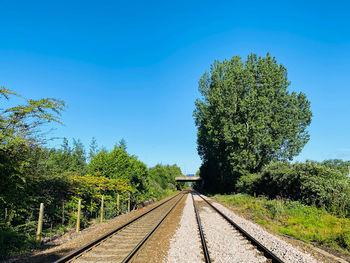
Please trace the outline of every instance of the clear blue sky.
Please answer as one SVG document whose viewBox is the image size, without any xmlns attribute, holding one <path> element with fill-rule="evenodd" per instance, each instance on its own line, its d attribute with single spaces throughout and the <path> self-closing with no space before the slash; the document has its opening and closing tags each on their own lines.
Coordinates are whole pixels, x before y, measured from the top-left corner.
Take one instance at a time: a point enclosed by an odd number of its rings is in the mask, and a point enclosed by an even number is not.
<svg viewBox="0 0 350 263">
<path fill-rule="evenodd" d="M 109 149 L 122 138 L 126 139 L 129 152 L 136 155 L 150 167 L 158 163 L 177 163 L 185 173 L 194 173 L 201 163 L 196 150 L 196 131 L 192 115 L 195 100 L 198 96 L 197 81 L 216 59 L 220 60 L 237 55 L 244 57 L 253 52 L 264 56 L 268 51 L 287 67 L 292 90 L 305 92 L 311 103 L 314 116 L 310 129 L 311 139 L 297 160 L 313 159 L 319 161 L 330 158 L 350 159 L 349 85 L 350 67 L 350 1 L 152 1 L 12 1 L 0 1 L 1 14 L 0 35 L 0 84 L 28 98 L 53 97 L 63 99 L 69 106 L 62 116 L 65 126 L 57 128 L 51 136 L 78 138 L 87 146 L 94 135 L 99 143 Z M 62 141 L 56 140 L 51 146 L 59 146 Z"/>
</svg>

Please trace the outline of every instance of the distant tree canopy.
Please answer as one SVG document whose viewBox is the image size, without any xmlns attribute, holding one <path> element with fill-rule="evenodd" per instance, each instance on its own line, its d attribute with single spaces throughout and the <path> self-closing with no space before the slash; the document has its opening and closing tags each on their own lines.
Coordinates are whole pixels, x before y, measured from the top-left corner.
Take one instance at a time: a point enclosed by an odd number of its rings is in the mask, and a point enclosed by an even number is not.
<svg viewBox="0 0 350 263">
<path fill-rule="evenodd" d="M 148 171 L 146 165 L 142 162 L 138 160 L 136 156 L 129 155 L 126 151 L 126 144 L 124 140 L 119 146 L 115 145 L 114 149 L 110 153 L 102 149 L 97 155 L 93 156 L 88 166 L 88 172 L 92 175 L 97 176 L 101 176 L 113 179 L 124 179 L 129 181 L 131 185 L 140 191 L 144 191 L 146 188 L 146 180 Z"/>
<path fill-rule="evenodd" d="M 258 172 L 272 160 L 290 160 L 300 152 L 310 138 L 306 129 L 310 123 L 312 115 L 309 102 L 304 93 L 289 92 L 287 89 L 290 84 L 287 78 L 287 69 L 282 65 L 278 65 L 276 59 L 267 54 L 266 57 L 258 57 L 254 54 L 250 54 L 245 62 L 238 55 L 229 60 L 217 61 L 211 66 L 210 73 L 205 73 L 199 81 L 199 88 L 202 98 L 196 100 L 194 115 L 196 125 L 198 129 L 197 138 L 198 152 L 203 162 L 200 171 L 201 177 L 204 178 L 205 186 L 208 190 L 227 192 L 233 191 L 237 179 L 243 175 Z"/>
<path fill-rule="evenodd" d="M 349 175 L 350 173 L 349 169 L 350 167 L 350 161 L 344 161 L 340 159 L 330 159 L 322 162 L 324 165 L 332 169 L 337 170 L 342 174 L 345 175 Z"/>
<path fill-rule="evenodd" d="M 164 189 L 168 188 L 168 184 L 170 183 L 174 186 L 179 185 L 181 184 L 175 181 L 175 177 L 179 176 L 183 176 L 181 170 L 176 164 L 172 165 L 167 165 L 157 164 L 156 166 L 149 169 L 149 180 L 152 181 L 152 180 L 156 182 Z"/>
<path fill-rule="evenodd" d="M 42 165 L 44 169 L 41 174 L 45 173 L 48 174 L 60 174 L 68 172 L 74 172 L 78 174 L 82 175 L 86 174 L 87 168 L 85 148 L 80 140 L 73 139 L 73 147 L 70 147 L 69 142 L 67 138 L 63 138 L 63 143 L 60 149 L 42 149 L 43 161 Z"/>
</svg>

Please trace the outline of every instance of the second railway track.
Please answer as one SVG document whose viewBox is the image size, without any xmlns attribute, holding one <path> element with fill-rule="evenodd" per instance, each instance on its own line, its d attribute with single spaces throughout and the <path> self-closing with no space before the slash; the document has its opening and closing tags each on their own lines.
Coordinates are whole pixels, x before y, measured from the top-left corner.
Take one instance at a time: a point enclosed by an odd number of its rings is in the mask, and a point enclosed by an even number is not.
<svg viewBox="0 0 350 263">
<path fill-rule="evenodd" d="M 200 233 L 205 263 L 209 263 L 213 261 L 218 262 L 264 262 L 283 263 L 283 261 L 245 231 L 224 214 L 199 193 L 193 190 L 191 193 L 199 231 Z"/>
</svg>

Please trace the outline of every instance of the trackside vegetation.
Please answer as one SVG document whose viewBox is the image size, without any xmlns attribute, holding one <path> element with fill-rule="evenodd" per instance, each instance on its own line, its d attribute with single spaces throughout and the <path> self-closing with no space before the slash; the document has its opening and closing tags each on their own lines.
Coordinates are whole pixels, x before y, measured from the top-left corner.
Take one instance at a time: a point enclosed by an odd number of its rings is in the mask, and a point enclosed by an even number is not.
<svg viewBox="0 0 350 263">
<path fill-rule="evenodd" d="M 289 90 L 290 82 L 287 75 L 287 69 L 268 53 L 265 57 L 259 57 L 255 54 L 250 54 L 245 61 L 238 56 L 234 56 L 229 60 L 215 61 L 208 72 L 205 72 L 199 81 L 198 89 L 201 96 L 195 102 L 194 119 L 198 129 L 197 134 L 198 153 L 203 161 L 199 173 L 204 182 L 200 190 L 210 194 L 227 194 L 215 196 L 219 199 L 236 206 L 238 210 L 251 214 L 252 218 L 276 232 L 319 245 L 350 253 L 350 162 L 336 159 L 321 162 L 311 161 L 292 163 L 294 157 L 298 155 L 310 138 L 308 131 L 312 116 L 311 104 L 304 93 Z"/>
<path fill-rule="evenodd" d="M 265 197 L 255 197 L 245 194 L 235 194 L 233 195 L 214 195 L 215 198 L 229 205 L 233 206 L 235 210 L 249 217 L 254 221 L 274 232 L 284 235 L 287 235 L 302 241 L 320 246 L 330 248 L 350 255 L 350 218 L 338 217 L 323 209 L 312 206 L 305 205 L 298 201 L 294 201 L 278 199 L 269 200 Z"/>
<path fill-rule="evenodd" d="M 183 174 L 177 165 L 159 165 L 150 169 L 134 155 L 128 153 L 126 143 L 123 139 L 110 150 L 98 147 L 96 139 L 92 139 L 88 154 L 80 140 L 74 138 L 71 144 L 65 137 L 60 148 L 50 148 L 46 146 L 47 139 L 45 135 L 44 124 L 53 123 L 61 123 L 60 114 L 65 108 L 64 102 L 56 99 L 24 100 L 24 104 L 6 108 L 7 102 L 12 96 L 20 96 L 5 88 L 0 87 L 1 106 L 0 122 L 0 259 L 19 254 L 42 245 L 35 241 L 35 237 L 40 203 L 44 203 L 43 239 L 66 231 L 76 224 L 78 200 L 81 200 L 81 214 L 80 225 L 83 229 L 100 216 L 101 201 L 104 197 L 104 219 L 109 219 L 127 211 L 128 203 L 131 209 L 135 208 L 144 201 L 152 199 L 159 199 L 166 196 L 183 187 L 183 184 L 175 184 L 175 177 Z"/>
<path fill-rule="evenodd" d="M 237 183 L 236 190 L 243 193 L 247 193 L 253 195 L 263 195 L 271 199 L 282 198 L 297 201 L 301 201 L 303 204 L 310 205 L 327 210 L 328 212 L 342 216 L 350 217 L 350 178 L 343 174 L 338 170 L 330 168 L 321 163 L 310 161 L 304 163 L 297 163 L 293 164 L 286 162 L 274 162 L 266 166 L 261 173 L 242 176 Z"/>
</svg>

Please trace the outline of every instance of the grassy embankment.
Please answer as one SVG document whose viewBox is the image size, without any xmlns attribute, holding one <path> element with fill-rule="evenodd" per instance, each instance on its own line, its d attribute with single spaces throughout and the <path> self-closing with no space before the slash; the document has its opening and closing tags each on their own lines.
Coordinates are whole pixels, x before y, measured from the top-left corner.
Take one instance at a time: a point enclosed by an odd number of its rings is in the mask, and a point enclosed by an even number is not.
<svg viewBox="0 0 350 263">
<path fill-rule="evenodd" d="M 268 200 L 263 197 L 254 197 L 244 194 L 237 194 L 235 195 L 214 195 L 215 198 L 229 205 L 233 205 L 237 211 L 248 216 L 254 221 L 259 224 L 274 232 L 292 237 L 296 239 L 322 247 L 328 248 L 334 250 L 350 255 L 350 219 L 335 216 L 322 209 L 311 206 L 304 205 L 297 201 L 277 200 Z"/>
</svg>

